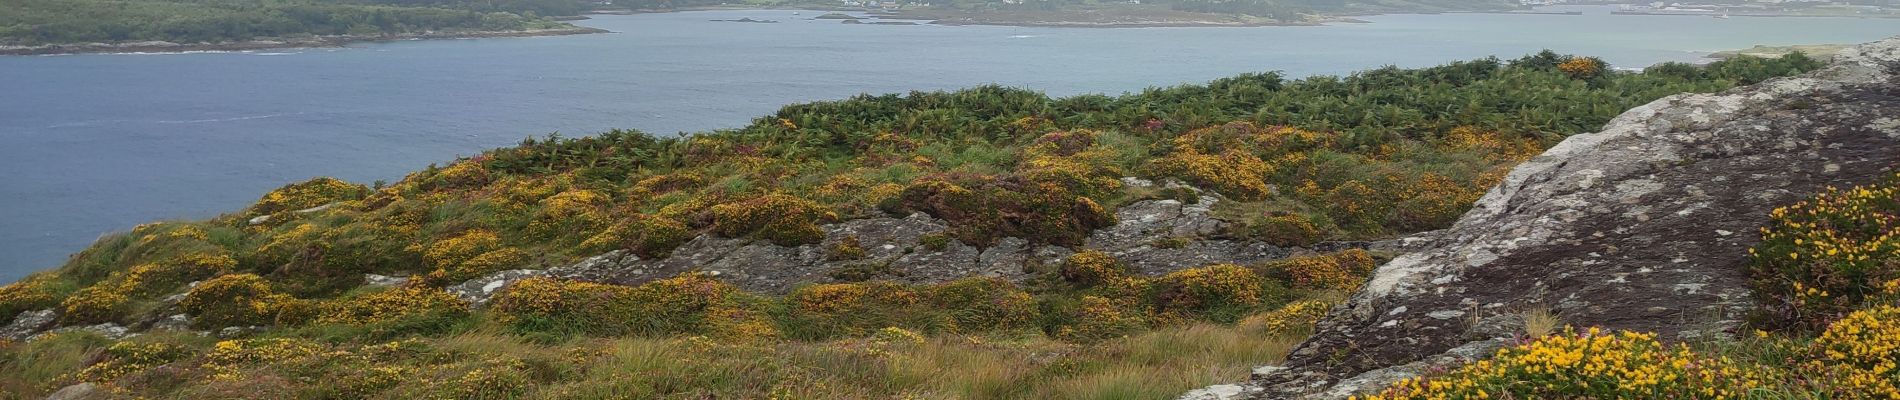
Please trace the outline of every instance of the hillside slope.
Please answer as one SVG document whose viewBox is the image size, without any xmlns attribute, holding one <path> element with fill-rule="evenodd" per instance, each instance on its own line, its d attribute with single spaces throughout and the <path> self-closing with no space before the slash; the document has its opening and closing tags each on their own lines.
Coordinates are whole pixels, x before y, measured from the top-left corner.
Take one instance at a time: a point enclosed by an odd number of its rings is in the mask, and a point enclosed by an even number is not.
<svg viewBox="0 0 1900 400">
<path fill-rule="evenodd" d="M 0 315 L 14 316 L 0 337 L 0 393 L 36 394 L 85 385 L 143 397 L 449 398 L 784 397 L 817 398 L 1023 398 L 1162 397 L 1243 374 L 1245 365 L 1272 361 L 1326 309 L 1364 280 L 1391 238 L 1447 227 L 1513 166 L 1562 138 L 1596 128 L 1625 109 L 1680 92 L 1711 92 L 1818 68 L 1810 58 L 1737 58 L 1705 67 L 1671 64 L 1636 72 L 1615 71 L 1596 59 L 1543 53 L 1508 61 L 1484 59 L 1413 70 L 1393 68 L 1290 80 L 1269 72 L 1118 96 L 1052 97 L 1000 86 L 792 105 L 745 128 L 666 138 L 620 130 L 582 138 L 537 138 L 373 186 L 320 178 L 275 189 L 246 209 L 205 221 L 159 221 L 103 238 L 62 265 L 0 288 Z"/>
</svg>

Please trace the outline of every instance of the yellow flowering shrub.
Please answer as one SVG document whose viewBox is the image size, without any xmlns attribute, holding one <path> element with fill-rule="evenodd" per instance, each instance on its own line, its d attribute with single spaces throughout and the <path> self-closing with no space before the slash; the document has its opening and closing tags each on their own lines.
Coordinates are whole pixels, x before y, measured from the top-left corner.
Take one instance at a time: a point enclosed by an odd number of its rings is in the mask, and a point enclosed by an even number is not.
<svg viewBox="0 0 1900 400">
<path fill-rule="evenodd" d="M 130 296 L 158 296 L 167 295 L 191 282 L 206 279 L 229 272 L 238 265 L 236 260 L 225 254 L 190 254 L 161 262 L 136 265 L 108 281 Z"/>
<path fill-rule="evenodd" d="M 1183 270 L 1170 273 L 1154 280 L 1152 291 L 1154 309 L 1157 314 L 1205 317 L 1216 321 L 1231 322 L 1239 318 L 1240 314 L 1260 304 L 1272 294 L 1265 293 L 1262 276 L 1247 268 L 1230 264 L 1220 264 L 1210 266 Z"/>
<path fill-rule="evenodd" d="M 1460 217 L 1491 187 L 1470 182 L 1460 182 L 1434 172 L 1425 172 L 1414 175 L 1386 175 L 1386 195 L 1392 204 L 1391 215 L 1385 217 L 1380 223 L 1384 227 L 1401 231 L 1422 231 L 1451 225 Z"/>
<path fill-rule="evenodd" d="M 192 289 L 179 303 L 181 309 L 194 318 L 193 324 L 198 327 L 213 329 L 234 326 L 268 325 L 274 322 L 277 315 L 284 305 L 292 300 L 289 296 L 276 293 L 269 282 L 254 274 L 232 274 L 207 280 Z"/>
<path fill-rule="evenodd" d="M 858 260 L 866 257 L 866 253 L 859 241 L 857 235 L 848 235 L 838 240 L 833 242 L 826 246 L 826 260 L 833 261 Z"/>
<path fill-rule="evenodd" d="M 1376 265 L 1370 254 L 1361 249 L 1350 249 L 1338 252 L 1311 256 L 1296 257 L 1270 262 L 1264 265 L 1263 269 L 1268 276 L 1286 281 L 1289 287 L 1294 289 L 1351 291 L 1356 289 L 1365 280 Z"/>
<path fill-rule="evenodd" d="M 1558 65 L 1558 69 L 1573 78 L 1582 79 L 1592 78 L 1600 74 L 1604 67 L 1604 63 L 1594 58 L 1586 57 L 1574 57 Z"/>
<path fill-rule="evenodd" d="M 1586 332 L 1550 335 L 1525 345 L 1502 349 L 1491 358 L 1466 365 L 1443 375 L 1407 379 L 1365 399 L 1387 400 L 1406 399 L 1564 398 L 1699 399 L 1744 398 L 1776 378 L 1771 371 L 1724 358 L 1713 358 L 1696 353 L 1685 345 L 1664 345 L 1653 334 L 1630 332 L 1605 332 L 1593 328 Z"/>
<path fill-rule="evenodd" d="M 697 233 L 681 222 L 665 217 L 643 215 L 632 218 L 623 218 L 618 222 L 580 244 L 579 247 L 593 253 L 609 251 L 616 249 L 627 249 L 643 257 L 656 258 L 664 258 L 674 249 L 695 237 Z"/>
<path fill-rule="evenodd" d="M 1054 335 L 1057 339 L 1075 342 L 1093 342 L 1125 336 L 1146 326 L 1147 322 L 1139 312 L 1130 311 L 1128 305 L 1098 296 L 1084 296 L 1079 299 L 1080 304 L 1070 322 L 1056 328 Z"/>
<path fill-rule="evenodd" d="M 135 373 L 183 359 L 191 354 L 189 349 L 179 345 L 160 341 L 118 341 L 106 348 L 103 353 L 103 360 L 55 381 L 62 382 L 91 382 L 100 383 L 112 381 L 126 375 Z"/>
<path fill-rule="evenodd" d="M 101 283 L 78 291 L 61 301 L 62 321 L 71 324 L 88 324 L 115 321 L 124 316 L 132 306 L 131 300 L 118 285 Z"/>
<path fill-rule="evenodd" d="M 1091 286 L 1103 283 L 1124 276 L 1126 267 L 1118 260 L 1104 252 L 1093 250 L 1085 250 L 1074 254 L 1065 259 L 1060 266 L 1059 272 L 1064 280 L 1081 285 Z"/>
<path fill-rule="evenodd" d="M 514 282 L 493 299 L 493 308 L 501 314 L 502 321 L 524 331 L 598 335 L 638 334 L 643 335 L 694 334 L 710 333 L 723 336 L 775 336 L 771 329 L 759 325 L 763 315 L 737 299 L 740 293 L 736 287 L 699 273 L 686 273 L 672 278 L 657 280 L 634 287 L 586 282 L 536 278 Z"/>
<path fill-rule="evenodd" d="M 817 203 L 790 195 L 776 193 L 745 201 L 717 205 L 711 208 L 714 231 L 726 237 L 753 237 L 770 241 L 778 245 L 789 246 L 816 243 L 823 239 L 823 232 L 815 223 L 836 218 Z"/>
<path fill-rule="evenodd" d="M 526 371 L 529 367 L 524 361 L 514 358 L 504 358 L 479 361 L 460 370 L 450 371 L 448 376 L 438 379 L 430 379 L 437 384 L 426 388 L 430 393 L 425 396 L 411 396 L 421 398 L 447 400 L 472 399 L 506 399 L 522 397 L 530 387 L 532 383 Z"/>
<path fill-rule="evenodd" d="M 411 286 L 390 289 L 338 301 L 326 309 L 316 322 L 362 325 L 374 324 L 427 314 L 458 314 L 467 312 L 469 305 L 455 295 L 440 289 L 425 287 Z"/>
<path fill-rule="evenodd" d="M 615 307 L 621 300 L 629 297 L 633 288 L 625 286 L 544 278 L 529 278 L 512 283 L 495 295 L 491 302 L 492 309 L 497 312 L 499 320 L 525 330 L 560 330 L 584 333 L 618 334 L 630 329 L 625 322 L 626 317 Z"/>
<path fill-rule="evenodd" d="M 537 237 L 554 237 L 579 232 L 593 232 L 605 228 L 612 218 L 606 209 L 614 202 L 609 196 L 593 190 L 568 190 L 540 200 L 541 210 L 527 228 L 530 235 Z"/>
<path fill-rule="evenodd" d="M 921 298 L 915 290 L 890 282 L 872 281 L 868 282 L 808 285 L 794 290 L 784 300 L 790 308 L 781 319 L 787 324 L 785 332 L 793 337 L 811 339 L 844 336 L 863 336 L 883 327 L 896 326 L 917 326 L 914 318 L 925 314 L 918 307 Z"/>
<path fill-rule="evenodd" d="M 879 330 L 872 336 L 872 340 L 876 342 L 888 345 L 913 345 L 922 344 L 925 340 L 924 336 L 914 331 L 896 327 L 886 327 Z"/>
<path fill-rule="evenodd" d="M 455 237 L 437 241 L 427 246 L 423 253 L 424 259 L 431 267 L 439 269 L 454 269 L 462 263 L 485 253 L 501 248 L 501 238 L 495 232 L 481 229 L 474 229 L 466 231 Z"/>
<path fill-rule="evenodd" d="M 57 296 L 62 295 L 55 286 L 54 281 L 55 277 L 51 274 L 36 274 L 4 286 L 0 286 L 0 319 L 10 320 L 21 312 L 37 310 L 51 307 L 59 304 L 60 300 Z"/>
<path fill-rule="evenodd" d="M 1109 160 L 1113 155 L 1112 151 L 1095 145 L 1099 133 L 1091 130 L 1054 131 L 1043 135 L 1024 150 L 1025 160 L 1016 168 L 1022 177 L 1030 181 L 1057 185 L 1068 191 L 1087 196 L 1097 196 L 1109 193 L 1122 187 L 1119 178 L 1122 174 Z"/>
<path fill-rule="evenodd" d="M 1814 359 L 1803 364 L 1802 369 L 1819 382 L 1818 388 L 1832 398 L 1900 398 L 1900 306 L 1883 305 L 1851 313 L 1829 326 L 1811 345 Z"/>
<path fill-rule="evenodd" d="M 1029 327 L 1038 316 L 1037 305 L 1029 293 L 1020 289 L 1005 279 L 994 277 L 970 277 L 927 287 L 922 294 L 932 310 L 947 314 L 952 322 L 944 329 L 956 332 L 975 332 L 1019 329 Z"/>
<path fill-rule="evenodd" d="M 1245 228 L 1251 236 L 1274 245 L 1293 247 L 1304 247 L 1317 243 L 1325 238 L 1326 233 L 1309 217 L 1295 213 L 1273 213 L 1264 216 L 1259 220 L 1248 224 Z"/>
<path fill-rule="evenodd" d="M 693 189 L 705 186 L 707 182 L 706 178 L 698 174 L 690 172 L 679 172 L 675 173 L 651 176 L 640 180 L 631 187 L 630 192 L 634 197 L 647 197 L 669 193 L 681 190 Z"/>
<path fill-rule="evenodd" d="M 270 215 L 283 212 L 307 209 L 341 201 L 361 199 L 370 193 L 369 188 L 363 185 L 349 183 L 335 178 L 321 177 L 283 186 L 267 193 L 252 205 L 247 215 Z"/>
<path fill-rule="evenodd" d="M 208 371 L 212 380 L 231 381 L 243 381 L 250 377 L 243 371 L 261 365 L 295 362 L 319 358 L 329 353 L 329 349 L 314 340 L 295 338 L 225 340 L 218 342 L 204 355 L 201 367 Z"/>
<path fill-rule="evenodd" d="M 510 247 L 504 247 L 491 251 L 485 252 L 449 267 L 435 270 L 425 277 L 427 282 L 440 285 L 454 284 L 483 276 L 493 272 L 522 267 L 529 257 L 527 253 L 516 248 Z"/>
<path fill-rule="evenodd" d="M 1900 278 L 1900 174 L 1886 184 L 1843 189 L 1829 188 L 1809 199 L 1771 211 L 1769 225 L 1760 229 L 1762 241 L 1750 250 L 1750 281 L 1763 311 L 1760 320 L 1768 327 L 1786 327 L 1813 331 L 1860 307 L 1872 296 L 1878 295 L 1882 284 Z"/>
<path fill-rule="evenodd" d="M 1179 150 L 1155 161 L 1153 165 L 1157 173 L 1182 178 L 1197 185 L 1243 200 L 1257 200 L 1267 198 L 1272 192 L 1266 180 L 1275 172 L 1274 167 L 1255 155 L 1240 148 L 1231 148 L 1212 154 L 1202 153 L 1192 149 Z"/>
<path fill-rule="evenodd" d="M 1483 153 L 1487 159 L 1494 162 L 1503 162 L 1522 161 L 1543 152 L 1542 146 L 1534 139 L 1507 135 L 1501 132 L 1487 131 L 1477 127 L 1467 126 L 1459 126 L 1447 131 L 1439 140 L 1439 146 L 1445 150 Z"/>
<path fill-rule="evenodd" d="M 732 302 L 732 297 L 740 293 L 738 288 L 705 274 L 688 272 L 671 278 L 652 281 L 638 286 L 627 292 L 627 298 L 622 301 L 630 306 L 629 315 L 637 319 L 637 333 L 652 335 L 683 333 L 704 333 L 709 325 L 709 311 L 724 307 L 727 314 L 744 314 L 731 309 L 737 307 Z M 753 317 L 750 315 L 736 315 L 742 317 Z M 729 318 L 735 315 L 725 315 Z"/>
<path fill-rule="evenodd" d="M 1329 312 L 1334 304 L 1324 301 L 1310 300 L 1292 302 L 1274 310 L 1255 314 L 1240 321 L 1239 325 L 1248 331 L 1271 335 L 1283 334 L 1304 331 L 1310 329 Z"/>
<path fill-rule="evenodd" d="M 425 174 L 417 181 L 427 188 L 443 188 L 447 189 L 480 187 L 489 183 L 494 177 L 484 166 L 481 160 L 470 159 L 458 161 L 443 168 L 435 169 L 433 174 Z"/>
</svg>

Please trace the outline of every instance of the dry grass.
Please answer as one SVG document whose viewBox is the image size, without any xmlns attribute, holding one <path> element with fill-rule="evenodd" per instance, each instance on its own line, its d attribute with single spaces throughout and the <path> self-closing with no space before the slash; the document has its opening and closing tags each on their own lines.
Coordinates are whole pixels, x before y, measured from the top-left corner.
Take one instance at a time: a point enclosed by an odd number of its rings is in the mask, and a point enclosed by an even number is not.
<svg viewBox="0 0 1900 400">
<path fill-rule="evenodd" d="M 616 339 L 585 345 L 603 352 L 580 367 L 586 374 L 572 382 L 544 387 L 530 397 L 554 399 L 661 398 L 793 398 L 826 399 L 912 398 L 929 399 L 1168 399 L 1192 389 L 1212 384 L 1244 380 L 1253 366 L 1278 361 L 1301 338 L 1292 336 L 1263 337 L 1235 327 L 1201 324 L 1163 329 L 1086 346 L 1059 342 L 1035 336 L 1016 338 L 940 337 L 915 345 L 878 343 L 867 339 L 814 343 L 731 344 L 691 339 Z"/>
<path fill-rule="evenodd" d="M 1525 310 L 1522 314 L 1524 332 L 1529 337 L 1543 337 L 1558 331 L 1563 325 L 1561 320 L 1547 307 L 1540 306 Z"/>
</svg>

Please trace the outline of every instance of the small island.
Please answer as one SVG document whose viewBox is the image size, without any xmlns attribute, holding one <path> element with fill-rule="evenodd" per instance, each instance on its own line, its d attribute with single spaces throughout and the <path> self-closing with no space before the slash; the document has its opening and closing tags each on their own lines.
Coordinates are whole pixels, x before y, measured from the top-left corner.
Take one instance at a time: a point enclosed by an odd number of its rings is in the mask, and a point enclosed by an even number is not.
<svg viewBox="0 0 1900 400">
<path fill-rule="evenodd" d="M 598 4 L 582 0 L 518 0 L 503 2 L 455 0 L 420 2 L 397 0 L 295 0 L 264 2 L 237 0 L 6 0 L 6 13 L 0 13 L 0 55 L 214 51 L 235 51 L 277 48 L 334 47 L 356 42 L 426 39 L 568 35 L 607 32 L 562 22 L 575 19 Z"/>
</svg>

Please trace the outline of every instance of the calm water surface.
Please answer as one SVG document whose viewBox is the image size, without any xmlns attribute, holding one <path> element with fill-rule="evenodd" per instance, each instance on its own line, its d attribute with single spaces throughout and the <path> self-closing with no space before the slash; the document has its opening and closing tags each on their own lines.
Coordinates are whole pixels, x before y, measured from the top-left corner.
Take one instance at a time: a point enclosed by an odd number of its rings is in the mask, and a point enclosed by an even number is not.
<svg viewBox="0 0 1900 400">
<path fill-rule="evenodd" d="M 1510 58 L 1544 49 L 1599 56 L 1620 67 L 1640 67 L 1664 61 L 1695 61 L 1707 52 L 1755 45 L 1864 42 L 1900 33 L 1900 20 L 1813 18 L 1614 16 L 1595 6 L 1582 16 L 1466 14 L 1376 16 L 1371 23 L 1312 27 L 1106 29 L 849 25 L 809 19 L 819 12 L 727 11 L 599 17 L 579 24 L 614 30 L 614 34 L 560 37 L 398 42 L 344 48 L 238 53 L 0 57 L 0 283 L 52 266 L 104 234 L 156 219 L 197 219 L 235 210 L 282 183 L 328 175 L 360 182 L 398 179 L 404 172 L 550 132 L 575 135 L 622 127 L 665 133 L 738 127 L 787 103 L 910 90 L 950 89 L 993 83 L 1031 88 L 1055 95 L 1125 92 L 1151 86 L 1199 82 L 1244 72 L 1279 70 L 1294 76 L 1345 73 L 1389 64 L 1414 67 L 1493 55 Z M 743 17 L 783 21 L 775 24 L 708 22 Z"/>
</svg>

